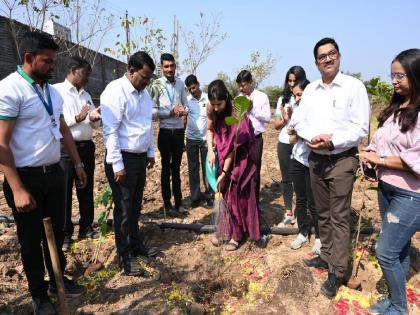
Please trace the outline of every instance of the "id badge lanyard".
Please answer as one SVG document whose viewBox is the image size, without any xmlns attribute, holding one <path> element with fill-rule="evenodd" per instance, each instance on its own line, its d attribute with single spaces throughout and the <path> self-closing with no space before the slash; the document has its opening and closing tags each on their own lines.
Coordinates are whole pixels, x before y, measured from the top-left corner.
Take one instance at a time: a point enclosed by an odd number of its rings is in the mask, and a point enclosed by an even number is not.
<svg viewBox="0 0 420 315">
<path fill-rule="evenodd" d="M 26 74 L 21 67 L 22 66 L 17 66 L 17 71 L 34 89 L 42 103 L 50 116 L 51 120 L 52 127 L 55 128 L 57 127 L 57 123 L 53 114 L 53 108 L 50 94 L 49 89 L 49 85 L 47 81 L 46 83 L 46 89 L 45 87 L 47 99 L 46 101 L 44 97 L 36 86 L 36 85 L 35 81 Z"/>
<path fill-rule="evenodd" d="M 165 86 L 164 84 L 167 94 L 168 98 L 171 104 L 171 108 L 174 104 L 175 94 L 175 83 L 171 86 L 172 94 L 170 92 L 168 88 L 167 82 L 165 82 Z"/>
</svg>

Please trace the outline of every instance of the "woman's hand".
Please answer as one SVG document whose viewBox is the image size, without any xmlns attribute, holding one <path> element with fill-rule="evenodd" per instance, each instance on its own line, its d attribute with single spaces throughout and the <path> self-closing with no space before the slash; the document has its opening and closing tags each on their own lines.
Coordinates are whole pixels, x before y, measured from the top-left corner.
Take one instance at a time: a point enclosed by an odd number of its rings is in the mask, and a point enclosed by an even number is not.
<svg viewBox="0 0 420 315">
<path fill-rule="evenodd" d="M 216 185 L 219 189 L 219 191 L 223 190 L 224 186 L 225 186 L 226 178 L 226 173 L 224 172 L 222 172 L 220 176 L 219 176 L 217 180 Z"/>
<path fill-rule="evenodd" d="M 380 158 L 376 152 L 372 151 L 361 151 L 359 154 L 359 158 L 361 162 L 366 164 L 370 167 L 372 167 L 380 162 Z"/>
<path fill-rule="evenodd" d="M 209 148 L 208 150 L 207 157 L 210 167 L 213 168 L 215 161 L 215 154 L 212 148 Z"/>
</svg>

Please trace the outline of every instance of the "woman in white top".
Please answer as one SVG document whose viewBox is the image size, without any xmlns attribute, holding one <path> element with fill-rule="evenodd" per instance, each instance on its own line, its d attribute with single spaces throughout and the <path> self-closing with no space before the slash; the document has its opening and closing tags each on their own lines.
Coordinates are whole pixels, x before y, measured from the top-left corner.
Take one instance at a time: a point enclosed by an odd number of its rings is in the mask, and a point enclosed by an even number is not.
<svg viewBox="0 0 420 315">
<path fill-rule="evenodd" d="M 293 128 L 299 118 L 299 103 L 304 89 L 310 83 L 306 79 L 303 81 L 296 82 L 292 89 L 296 107 L 294 111 L 293 117 L 290 122 L 290 127 L 288 131 L 290 139 L 290 143 L 294 145 L 292 152 L 291 163 L 291 173 L 293 185 L 296 197 L 296 204 L 295 211 L 299 232 L 298 236 L 291 244 L 291 249 L 298 249 L 308 243 L 308 235 L 313 225 L 315 232 L 315 243 L 312 249 L 312 253 L 320 255 L 321 243 L 319 236 L 318 217 L 314 201 L 311 187 L 308 157 L 310 150 L 303 139 L 297 136 Z M 310 212 L 308 216 L 308 208 Z"/>
<path fill-rule="evenodd" d="M 275 127 L 277 130 L 281 130 L 279 136 L 279 141 L 277 147 L 277 151 L 280 167 L 282 179 L 282 186 L 285 210 L 286 210 L 284 218 L 280 225 L 295 224 L 295 219 L 292 208 L 293 191 L 293 187 L 290 169 L 290 159 L 293 146 L 289 141 L 289 135 L 287 134 L 287 130 L 291 116 L 295 107 L 295 100 L 292 94 L 291 89 L 297 81 L 302 81 L 306 79 L 306 74 L 303 68 L 299 66 L 292 66 L 286 74 L 283 90 L 283 95 L 278 99 L 275 115 Z"/>
</svg>

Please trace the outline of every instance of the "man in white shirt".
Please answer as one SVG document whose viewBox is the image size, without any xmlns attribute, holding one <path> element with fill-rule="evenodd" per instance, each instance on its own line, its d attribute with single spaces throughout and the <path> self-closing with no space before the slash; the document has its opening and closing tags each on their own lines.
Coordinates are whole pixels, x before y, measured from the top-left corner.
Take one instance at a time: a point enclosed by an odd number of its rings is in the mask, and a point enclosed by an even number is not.
<svg viewBox="0 0 420 315">
<path fill-rule="evenodd" d="M 173 55 L 166 53 L 161 55 L 161 68 L 164 76 L 156 80 L 153 84 L 153 100 L 157 109 L 157 115 L 160 121 L 158 140 L 158 148 L 160 152 L 162 169 L 161 174 L 161 184 L 162 196 L 164 204 L 165 212 L 174 215 L 185 212 L 182 203 L 182 197 L 180 171 L 180 167 L 184 148 L 185 126 L 186 121 L 188 104 L 187 93 L 184 83 L 181 79 L 175 77 L 176 65 Z M 175 204 L 173 208 L 171 201 L 171 177 L 172 179 L 172 191 Z"/>
<path fill-rule="evenodd" d="M 78 239 L 88 238 L 95 239 L 99 239 L 99 233 L 92 228 L 94 216 L 94 200 L 93 195 L 95 160 L 95 145 L 92 140 L 92 127 L 98 127 L 94 122 L 99 122 L 100 118 L 99 110 L 94 107 L 90 94 L 84 88 L 88 82 L 91 71 L 91 66 L 88 61 L 78 56 L 69 57 L 67 68 L 68 68 L 66 79 L 62 82 L 54 85 L 64 100 L 63 109 L 64 118 L 71 131 L 74 140 L 80 157 L 84 165 L 87 176 L 87 185 L 83 189 L 76 185 L 76 191 L 79 204 L 79 213 L 80 215 Z M 72 243 L 72 236 L 74 229 L 72 222 L 72 196 L 73 184 L 76 178 L 73 165 L 68 155 L 63 151 L 60 163 L 65 173 L 66 189 L 65 223 L 64 226 L 65 236 L 63 246 L 63 251 L 66 251 Z"/>
<path fill-rule="evenodd" d="M 146 168 L 152 168 L 155 162 L 154 157 L 153 128 L 152 123 L 153 102 L 146 88 L 152 78 L 155 67 L 153 60 L 146 52 L 140 51 L 130 56 L 124 76 L 109 83 L 101 95 L 100 99 L 103 127 L 104 142 L 106 147 L 105 171 L 112 190 L 115 205 L 113 215 L 117 251 L 124 269 L 125 274 L 136 276 L 146 276 L 147 272 L 137 264 L 135 257 L 139 255 L 152 256 L 157 254 L 157 250 L 146 248 L 139 230 L 138 222 L 142 204 L 143 193 L 146 177 Z"/>
<path fill-rule="evenodd" d="M 185 85 L 190 93 L 188 100 L 188 117 L 186 133 L 186 149 L 188 164 L 189 183 L 191 196 L 191 209 L 199 206 L 202 199 L 200 187 L 200 162 L 201 164 L 203 182 L 205 189 L 204 196 L 203 196 L 207 203 L 207 206 L 212 206 L 213 204 L 210 187 L 206 179 L 205 171 L 205 167 L 207 152 L 207 143 L 206 139 L 207 123 L 206 106 L 208 102 L 208 98 L 207 93 L 202 92 L 200 85 L 195 75 L 190 74 L 185 80 Z"/>
<path fill-rule="evenodd" d="M 60 157 L 60 141 L 68 153 L 75 167 L 77 177 L 82 186 L 86 186 L 86 175 L 69 129 L 62 115 L 63 100 L 57 90 L 48 83 L 54 70 L 59 47 L 50 36 L 39 32 L 28 32 L 19 40 L 23 64 L 16 71 L 0 81 L 0 170 L 5 174 L 4 194 L 15 218 L 23 265 L 32 299 L 34 314 L 56 314 L 48 295 L 57 295 L 52 264 L 43 225 L 43 218 L 51 218 L 61 268 L 64 272 L 66 261 L 61 248 L 64 236 L 63 230 L 64 214 L 64 175 L 59 165 Z M 75 297 L 85 292 L 85 288 L 64 277 L 66 296 Z M 48 271 L 50 282 L 44 281 L 45 267 Z"/>
<path fill-rule="evenodd" d="M 260 174 L 263 150 L 263 138 L 262 136 L 265 131 L 265 124 L 269 122 L 271 118 L 270 106 L 268 96 L 264 93 L 254 88 L 253 83 L 252 74 L 247 70 L 242 70 L 238 75 L 236 81 L 239 87 L 241 94 L 247 97 L 252 103 L 252 108 L 251 106 L 249 117 L 253 126 L 254 130 L 256 145 L 257 166 L 256 181 L 256 199 L 259 207 L 260 181 Z"/>
<path fill-rule="evenodd" d="M 328 297 L 334 297 L 339 287 L 343 283 L 348 267 L 350 240 L 350 220 L 352 189 L 358 164 L 357 147 L 368 132 L 370 108 L 366 90 L 361 80 L 339 73 L 341 57 L 338 46 L 334 39 L 324 38 L 317 43 L 314 48 L 315 63 L 321 74 L 321 79 L 313 82 L 306 87 L 300 104 L 299 119 L 295 127 L 298 135 L 305 140 L 312 151 L 309 156 L 309 162 L 311 182 L 315 203 L 319 218 L 320 239 L 322 244 L 320 256 L 309 260 L 303 260 L 308 266 L 328 269 L 328 278 L 321 288 L 321 292 Z"/>
</svg>

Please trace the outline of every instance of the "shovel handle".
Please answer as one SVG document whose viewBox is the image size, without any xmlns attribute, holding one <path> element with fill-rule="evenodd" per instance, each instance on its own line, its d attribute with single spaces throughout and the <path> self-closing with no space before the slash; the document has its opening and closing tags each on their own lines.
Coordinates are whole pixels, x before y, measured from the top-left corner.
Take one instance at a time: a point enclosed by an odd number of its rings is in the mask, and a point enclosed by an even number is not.
<svg viewBox="0 0 420 315">
<path fill-rule="evenodd" d="M 52 218 L 48 217 L 43 219 L 43 222 L 49 250 L 53 269 L 54 273 L 54 276 L 58 293 L 58 298 L 60 309 L 60 313 L 63 315 L 70 315 L 69 309 L 67 303 L 61 267 L 58 255 L 51 219 Z"/>
</svg>

